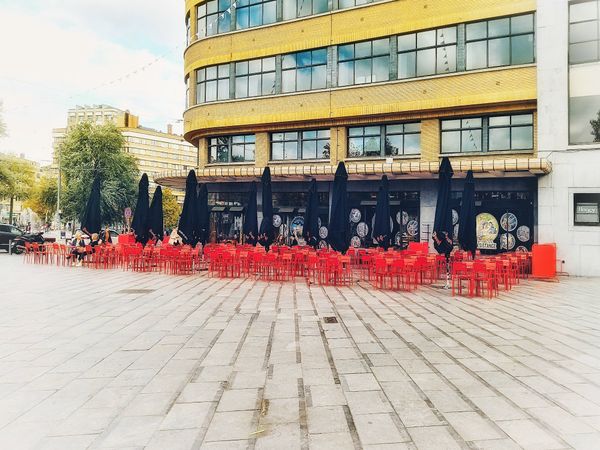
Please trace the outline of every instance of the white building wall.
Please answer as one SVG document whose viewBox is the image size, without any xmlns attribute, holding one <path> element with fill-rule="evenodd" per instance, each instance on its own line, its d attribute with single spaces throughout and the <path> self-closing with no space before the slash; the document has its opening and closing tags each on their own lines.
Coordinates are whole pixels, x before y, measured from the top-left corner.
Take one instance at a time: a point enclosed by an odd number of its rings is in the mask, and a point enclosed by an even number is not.
<svg viewBox="0 0 600 450">
<path fill-rule="evenodd" d="M 600 145 L 569 146 L 569 85 L 568 40 L 569 25 L 568 0 L 538 0 L 537 11 L 538 117 L 538 149 L 541 157 L 546 157 L 553 163 L 552 173 L 540 178 L 538 184 L 538 243 L 556 243 L 559 260 L 564 261 L 563 270 L 572 275 L 585 276 L 600 276 L 600 227 L 590 227 L 574 226 L 574 193 L 600 193 Z M 600 72 L 600 65 L 593 70 Z"/>
</svg>

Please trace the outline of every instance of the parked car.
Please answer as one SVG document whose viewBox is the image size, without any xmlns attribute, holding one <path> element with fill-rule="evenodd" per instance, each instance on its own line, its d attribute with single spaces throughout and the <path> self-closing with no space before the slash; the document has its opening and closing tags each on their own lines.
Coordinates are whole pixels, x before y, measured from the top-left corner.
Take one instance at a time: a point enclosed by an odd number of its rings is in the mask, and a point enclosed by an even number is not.
<svg viewBox="0 0 600 450">
<path fill-rule="evenodd" d="M 8 253 L 9 249 L 9 241 L 13 240 L 18 237 L 23 236 L 24 232 L 18 228 L 14 226 L 6 224 L 0 224 L 0 249 L 5 249 Z"/>
</svg>

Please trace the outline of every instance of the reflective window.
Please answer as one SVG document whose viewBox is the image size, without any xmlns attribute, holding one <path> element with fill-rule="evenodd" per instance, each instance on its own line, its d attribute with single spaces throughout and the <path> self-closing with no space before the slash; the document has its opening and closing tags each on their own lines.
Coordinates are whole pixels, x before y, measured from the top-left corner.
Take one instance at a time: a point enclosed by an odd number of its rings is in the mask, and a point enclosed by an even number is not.
<svg viewBox="0 0 600 450">
<path fill-rule="evenodd" d="M 302 17 L 327 12 L 329 9 L 329 4 L 328 0 L 283 0 L 283 20 L 293 19 L 298 17 Z"/>
<path fill-rule="evenodd" d="M 530 63 L 534 62 L 534 14 L 528 14 L 513 17 L 490 20 L 482 22 L 470 23 L 466 25 L 466 69 L 468 70 Z"/>
<path fill-rule="evenodd" d="M 267 58 L 257 59 L 248 61 L 244 61 L 235 63 L 235 98 L 242 98 L 266 95 L 275 94 L 275 57 L 269 57 Z"/>
<path fill-rule="evenodd" d="M 187 109 L 190 105 L 190 81 L 189 76 L 185 78 L 186 89 L 185 102 L 185 108 Z"/>
<path fill-rule="evenodd" d="M 324 130 L 294 131 L 271 133 L 271 160 L 326 159 L 330 157 L 330 129 Z"/>
<path fill-rule="evenodd" d="M 209 150 L 209 163 L 219 163 L 238 162 L 255 161 L 255 134 L 247 135 L 225 136 L 208 138 Z"/>
<path fill-rule="evenodd" d="M 318 89 L 322 89 L 326 87 L 327 69 L 327 49 L 315 50 L 283 55 L 282 60 L 282 92 L 292 92 Z"/>
<path fill-rule="evenodd" d="M 186 16 L 185 20 L 186 30 L 186 45 L 190 45 L 189 44 L 191 41 L 191 20 L 189 12 Z"/>
<path fill-rule="evenodd" d="M 348 157 L 375 157 L 411 155 L 416 155 L 420 154 L 420 134 L 421 126 L 420 122 L 412 123 L 354 127 L 348 129 Z"/>
<path fill-rule="evenodd" d="M 196 70 L 197 89 L 196 96 L 196 103 L 198 104 L 220 100 L 225 100 L 230 99 L 229 76 L 230 76 L 229 63 L 216 66 L 212 66 Z"/>
<path fill-rule="evenodd" d="M 446 120 L 442 120 L 442 141 L 441 143 L 442 153 L 482 152 L 483 119 L 479 117 L 474 118 L 469 118 Z"/>
<path fill-rule="evenodd" d="M 343 9 L 362 5 L 379 1 L 380 0 L 339 0 L 338 7 L 339 9 Z"/>
<path fill-rule="evenodd" d="M 236 6 L 236 29 L 243 29 L 273 23 L 276 21 L 276 0 L 238 0 L 235 2 Z"/>
<path fill-rule="evenodd" d="M 398 49 L 398 78 L 401 79 L 438 74 L 455 72 L 457 67 L 457 53 L 456 49 L 457 35 L 457 26 L 444 28 L 403 35 L 397 37 Z"/>
<path fill-rule="evenodd" d="M 202 4 L 198 5 L 197 9 L 198 25 L 198 37 L 200 38 L 226 32 L 231 31 L 231 0 L 210 0 Z"/>
<path fill-rule="evenodd" d="M 569 63 L 574 64 L 596 61 L 600 60 L 600 1 L 596 0 L 591 1 L 577 2 L 572 2 L 569 7 L 570 22 L 569 29 Z"/>
<path fill-rule="evenodd" d="M 570 97 L 569 102 L 569 140 L 571 144 L 589 144 L 595 142 L 600 142 L 600 95 L 589 95 L 587 96 Z"/>
<path fill-rule="evenodd" d="M 389 38 L 382 39 L 338 46 L 338 85 L 341 86 L 370 83 L 389 80 L 390 68 L 390 54 Z"/>
<path fill-rule="evenodd" d="M 488 151 L 518 150 L 529 150 L 533 149 L 533 114 L 520 114 L 518 115 L 497 116 L 489 117 L 488 122 L 488 131 L 489 135 L 488 142 Z"/>
</svg>

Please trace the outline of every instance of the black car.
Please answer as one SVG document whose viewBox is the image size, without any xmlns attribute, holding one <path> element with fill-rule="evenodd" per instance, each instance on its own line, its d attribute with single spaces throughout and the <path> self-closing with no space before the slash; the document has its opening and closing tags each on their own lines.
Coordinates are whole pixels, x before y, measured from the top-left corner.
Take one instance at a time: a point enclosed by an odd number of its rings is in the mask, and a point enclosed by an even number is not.
<svg viewBox="0 0 600 450">
<path fill-rule="evenodd" d="M 9 250 L 9 241 L 10 241 L 24 234 L 22 230 L 14 226 L 6 224 L 0 224 L 0 249 Z"/>
</svg>

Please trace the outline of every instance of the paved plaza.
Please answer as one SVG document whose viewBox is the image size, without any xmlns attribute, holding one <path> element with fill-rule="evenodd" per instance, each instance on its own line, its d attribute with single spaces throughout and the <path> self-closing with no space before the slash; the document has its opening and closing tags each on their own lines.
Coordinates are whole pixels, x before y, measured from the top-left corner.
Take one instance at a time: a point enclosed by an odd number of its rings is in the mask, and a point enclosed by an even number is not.
<svg viewBox="0 0 600 450">
<path fill-rule="evenodd" d="M 302 282 L 281 284 L 247 280 L 221 280 L 200 276 L 182 276 L 26 265 L 20 257 L 0 254 L 0 448 L 5 449 L 297 449 L 436 449 L 527 449 L 600 448 L 600 280 L 567 278 L 558 283 L 527 281 L 494 300 L 454 298 L 447 291 L 426 286 L 413 293 L 382 292 L 360 283 L 350 288 L 309 286 Z"/>
</svg>

